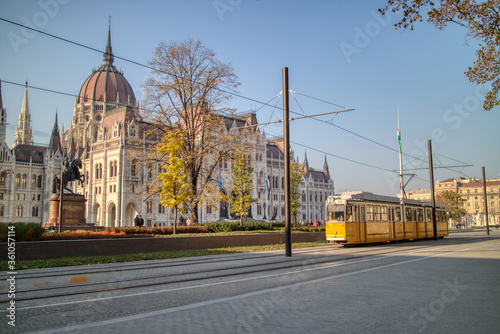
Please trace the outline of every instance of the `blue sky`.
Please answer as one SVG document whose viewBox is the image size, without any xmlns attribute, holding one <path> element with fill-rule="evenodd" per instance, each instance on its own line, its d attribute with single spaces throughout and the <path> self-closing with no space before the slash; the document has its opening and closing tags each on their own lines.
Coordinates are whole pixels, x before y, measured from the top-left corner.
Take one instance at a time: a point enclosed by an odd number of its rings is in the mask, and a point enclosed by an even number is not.
<svg viewBox="0 0 500 334">
<path fill-rule="evenodd" d="M 290 90 L 356 110 L 337 115 L 333 120 L 334 126 L 310 119 L 291 122 L 291 145 L 301 162 L 306 151 L 311 166 L 321 169 L 326 154 L 337 192 L 349 190 L 362 190 L 391 195 L 398 193 L 398 176 L 390 171 L 399 169 L 396 134 L 398 107 L 400 115 L 405 168 L 427 168 L 427 140 L 432 139 L 435 165 L 450 166 L 469 164 L 473 167 L 435 170 L 435 181 L 455 177 L 481 177 L 481 167 L 485 165 L 487 178 L 500 178 L 500 108 L 487 112 L 482 109 L 482 100 L 487 88 L 470 83 L 463 73 L 474 63 L 477 42 L 465 40 L 466 31 L 454 25 L 440 31 L 426 22 L 417 25 L 414 31 L 400 32 L 392 28 L 398 16 L 380 17 L 377 12 L 387 1 L 208 0 L 168 1 L 87 1 L 65 0 L 17 1 L 0 0 L 0 17 L 23 24 L 28 23 L 43 31 L 101 50 L 105 48 L 110 14 L 113 54 L 142 63 L 149 61 L 158 42 L 196 38 L 214 50 L 221 61 L 232 63 L 240 82 L 239 95 L 266 103 L 282 90 L 282 67 L 289 67 Z M 24 31 L 19 27 L 0 21 L 0 80 L 32 85 L 77 95 L 84 81 L 102 62 L 102 54 L 42 35 Z M 71 120 L 74 97 L 29 89 L 29 99 L 35 142 L 47 145 L 57 109 L 59 120 L 66 128 Z M 7 108 L 9 125 L 6 139 L 10 145 L 21 106 L 24 88 L 3 82 L 2 87 L 3 105 Z M 291 111 L 312 115 L 343 109 L 296 94 L 289 98 Z M 260 122 L 282 119 L 282 112 L 236 96 L 229 104 L 240 112 L 255 109 Z M 142 84 L 148 73 L 147 69 L 116 59 L 114 65 L 122 70 L 138 98 L 142 96 Z M 407 172 L 418 174 L 408 185 L 408 189 L 429 188 L 429 171 L 424 169 Z M 269 125 L 264 128 L 269 137 L 283 135 L 280 125 Z M 333 116 L 324 116 L 322 120 L 331 121 Z"/>
</svg>

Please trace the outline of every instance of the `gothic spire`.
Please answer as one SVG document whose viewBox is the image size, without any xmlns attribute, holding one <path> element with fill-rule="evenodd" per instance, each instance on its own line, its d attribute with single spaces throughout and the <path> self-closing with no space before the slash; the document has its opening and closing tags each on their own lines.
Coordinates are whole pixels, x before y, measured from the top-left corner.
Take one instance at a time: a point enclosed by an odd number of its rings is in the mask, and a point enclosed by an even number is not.
<svg viewBox="0 0 500 334">
<path fill-rule="evenodd" d="M 5 142 L 6 134 L 7 117 L 6 110 L 7 109 L 3 108 L 2 98 L 1 87 L 1 80 L 0 82 L 0 144 L 4 142 Z"/>
<path fill-rule="evenodd" d="M 105 65 L 112 65 L 114 60 L 114 56 L 113 56 L 111 44 L 110 29 L 110 23 L 109 21 L 108 34 L 107 43 L 106 47 L 105 52 L 103 55 L 103 60 Z"/>
<path fill-rule="evenodd" d="M 325 159 L 323 169 L 324 174 L 328 177 L 330 176 L 328 163 L 327 160 L 326 156 L 325 154 Z"/>
<path fill-rule="evenodd" d="M 32 145 L 33 141 L 31 123 L 31 118 L 29 110 L 28 97 L 27 88 L 29 83 L 26 81 L 25 89 L 21 111 L 19 115 L 18 124 L 15 133 L 12 147 L 14 147 L 21 144 L 25 144 Z"/>
<path fill-rule="evenodd" d="M 52 152 L 62 151 L 61 148 L 61 144 L 60 135 L 59 131 L 58 126 L 57 109 L 56 112 L 55 120 L 50 140 L 48 150 Z"/>
</svg>

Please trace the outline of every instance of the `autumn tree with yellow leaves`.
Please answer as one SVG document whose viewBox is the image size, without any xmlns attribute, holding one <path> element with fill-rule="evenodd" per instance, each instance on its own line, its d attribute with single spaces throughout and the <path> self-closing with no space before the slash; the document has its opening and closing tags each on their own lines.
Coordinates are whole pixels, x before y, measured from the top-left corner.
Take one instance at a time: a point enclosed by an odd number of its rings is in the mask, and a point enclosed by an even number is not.
<svg viewBox="0 0 500 334">
<path fill-rule="evenodd" d="M 229 135 L 225 129 L 224 116 L 233 114 L 234 110 L 226 106 L 239 85 L 232 66 L 216 59 L 214 51 L 206 47 L 199 40 L 190 39 L 183 41 L 176 41 L 169 43 L 161 42 L 156 49 L 152 60 L 147 63 L 153 69 L 144 84 L 145 96 L 141 110 L 142 121 L 152 125 L 160 136 L 165 136 L 173 130 L 179 130 L 184 134 L 180 139 L 183 143 L 176 154 L 184 172 L 191 191 L 184 202 L 184 206 L 190 213 L 192 222 L 198 222 L 198 207 L 200 203 L 208 203 L 219 195 L 214 178 L 218 164 L 229 157 L 239 145 L 238 133 Z M 164 159 L 159 153 L 148 158 L 155 163 Z"/>
</svg>

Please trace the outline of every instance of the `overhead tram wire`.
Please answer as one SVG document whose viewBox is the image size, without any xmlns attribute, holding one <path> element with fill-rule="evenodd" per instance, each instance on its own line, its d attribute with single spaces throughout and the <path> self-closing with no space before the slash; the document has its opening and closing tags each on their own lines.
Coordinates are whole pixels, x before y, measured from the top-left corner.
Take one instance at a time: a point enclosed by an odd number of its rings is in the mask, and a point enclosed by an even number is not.
<svg viewBox="0 0 500 334">
<path fill-rule="evenodd" d="M 83 44 L 42 31 L 28 26 L 5 19 L 0 17 L 0 20 L 21 27 L 28 29 L 53 38 L 78 46 L 88 49 L 95 52 L 102 53 L 104 51 Z M 314 120 L 326 123 L 338 128 L 344 131 L 381 146 L 394 151 L 398 151 L 386 145 L 382 144 L 363 136 L 329 122 L 319 119 L 313 118 Z M 169 73 L 165 71 L 155 68 L 151 66 L 134 61 L 126 58 L 114 55 L 115 58 L 152 70 L 157 71 L 177 78 L 177 75 Z M 244 99 L 260 104 L 272 107 L 272 105 L 238 94 L 234 92 L 227 91 L 219 88 L 214 88 L 222 92 Z M 339 107 L 346 108 L 336 104 L 327 101 L 304 94 L 298 92 L 294 92 L 296 93 L 312 99 L 313 99 Z M 290 114 L 291 113 L 299 114 L 298 113 L 290 110 Z M 281 110 L 281 107 L 275 107 Z"/>
<path fill-rule="evenodd" d="M 295 145 L 303 147 L 330 156 L 357 164 L 372 168 L 390 172 L 395 172 L 388 169 L 381 167 L 358 161 L 340 156 L 324 151 L 302 144 L 296 142 L 290 141 Z M 78 95 L 63 92 L 45 88 L 33 86 L 28 85 L 27 87 L 32 89 L 44 91 L 62 95 L 73 97 L 78 97 Z M 12 82 L 10 81 L 2 80 L 3 84 L 4 83 L 10 84 L 18 86 L 26 87 L 26 84 Z M 256 125 L 262 125 L 264 126 L 270 124 L 276 123 L 280 123 L 283 121 L 282 120 L 271 122 L 259 124 Z M 266 137 L 272 137 L 279 138 L 281 137 L 273 135 L 266 132 Z M 295 119 L 300 119 L 305 118 L 301 116 Z M 147 109 L 141 108 L 143 110 Z"/>
<path fill-rule="evenodd" d="M 68 39 L 61 37 L 15 22 L 0 17 L 0 20 L 20 27 L 28 29 L 53 38 L 99 53 L 103 53 L 103 51 Z M 399 151 L 386 145 L 341 127 L 330 122 L 312 117 L 312 119 L 331 125 L 339 129 L 358 137 L 398 153 Z M 118 56 L 114 55 L 115 58 L 139 66 L 175 77 L 178 76 L 167 72 L 142 63 Z M 222 92 L 266 106 L 267 106 L 274 107 L 268 103 L 265 103 L 242 95 L 219 88 L 214 88 Z M 309 95 L 294 91 L 296 93 L 303 96 L 325 103 L 346 109 L 346 108 L 340 105 L 317 98 L 313 97 Z M 290 113 L 301 115 L 299 113 L 290 110 Z M 61 94 L 75 96 L 74 94 L 60 93 Z M 415 158 L 407 154 L 403 153 L 403 155 Z M 273 106 L 281 110 L 283 109 L 281 107 Z M 41 88 L 37 88 L 44 91 L 46 89 Z M 50 92 L 52 90 L 46 90 Z"/>
<path fill-rule="evenodd" d="M 103 51 L 77 42 L 45 32 L 28 26 L 5 19 L 0 16 L 0 21 L 3 21 L 24 28 L 34 31 L 47 36 L 81 47 L 85 48 L 92 51 L 97 52 L 102 54 Z M 176 75 L 153 67 L 139 62 L 115 55 L 113 55 L 115 59 L 119 59 L 132 64 L 165 74 L 175 77 L 179 77 Z M 266 103 L 229 91 L 219 88 L 215 88 L 215 89 L 228 94 L 260 104 L 268 106 L 273 106 Z"/>
</svg>

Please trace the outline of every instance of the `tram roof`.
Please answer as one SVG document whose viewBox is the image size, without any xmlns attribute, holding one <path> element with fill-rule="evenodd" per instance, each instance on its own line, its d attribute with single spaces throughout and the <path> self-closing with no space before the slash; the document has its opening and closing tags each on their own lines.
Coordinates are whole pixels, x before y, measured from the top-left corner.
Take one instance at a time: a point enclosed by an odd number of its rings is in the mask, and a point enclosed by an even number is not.
<svg viewBox="0 0 500 334">
<path fill-rule="evenodd" d="M 380 202 L 400 204 L 401 202 L 400 198 L 392 196 L 389 196 L 374 194 L 370 192 L 356 191 L 351 191 L 349 192 L 343 192 L 340 199 L 345 200 L 356 200 L 360 201 L 364 200 L 367 201 Z M 422 205 L 423 202 L 419 200 L 409 199 L 404 199 L 404 204 L 415 205 Z"/>
</svg>

